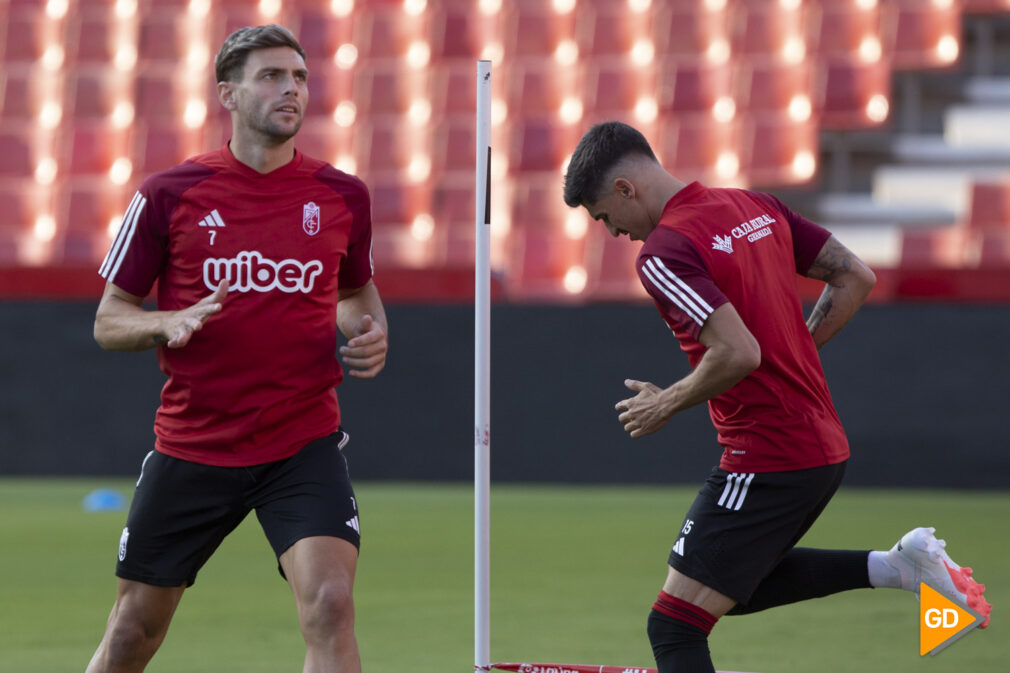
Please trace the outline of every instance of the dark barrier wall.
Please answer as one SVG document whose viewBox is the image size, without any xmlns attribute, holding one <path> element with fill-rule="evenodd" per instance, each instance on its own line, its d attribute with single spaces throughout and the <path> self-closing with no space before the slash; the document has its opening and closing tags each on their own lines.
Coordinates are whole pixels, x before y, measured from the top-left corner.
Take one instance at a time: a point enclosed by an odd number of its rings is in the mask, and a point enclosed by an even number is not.
<svg viewBox="0 0 1010 673">
<path fill-rule="evenodd" d="M 567 307 L 500 306 L 492 311 L 492 478 L 497 481 L 564 482 L 698 483 L 720 454 L 704 406 L 682 414 L 653 436 L 633 441 L 624 434 L 612 407 L 627 394 L 622 380 L 631 377 L 666 385 L 687 372 L 686 359 L 651 305 Z M 854 450 L 846 482 L 850 485 L 1006 488 L 1010 481 L 1010 459 L 1008 455 L 1010 306 L 891 305 L 866 307 L 842 334 L 821 352 L 835 401 Z M 0 303 L 0 474 L 135 474 L 153 441 L 152 424 L 162 377 L 153 352 L 135 354 L 105 353 L 91 339 L 94 303 Z M 353 437 L 346 451 L 354 479 L 465 480 L 473 478 L 473 315 L 471 306 L 390 306 L 391 348 L 386 370 L 374 381 L 347 380 L 340 390 L 345 426 Z"/>
</svg>

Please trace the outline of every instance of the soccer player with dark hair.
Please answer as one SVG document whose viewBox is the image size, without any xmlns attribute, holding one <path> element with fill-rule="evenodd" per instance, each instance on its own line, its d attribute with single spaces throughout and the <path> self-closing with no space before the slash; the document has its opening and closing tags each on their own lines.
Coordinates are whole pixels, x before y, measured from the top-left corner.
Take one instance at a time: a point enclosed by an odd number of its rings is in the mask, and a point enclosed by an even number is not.
<svg viewBox="0 0 1010 673">
<path fill-rule="evenodd" d="M 294 148 L 308 100 L 306 54 L 288 29 L 274 25 L 240 29 L 227 38 L 216 58 L 218 98 L 232 118 L 232 137 L 225 146 L 145 179 L 132 201 L 99 273 L 108 281 L 95 318 L 94 337 L 103 348 L 120 352 L 156 348 L 161 369 L 167 376 L 155 422 L 155 447 L 145 458 L 118 550 L 116 599 L 103 638 L 87 669 L 88 673 L 142 671 L 161 644 L 183 593 L 224 538 L 254 509 L 277 558 L 280 571 L 291 586 L 306 647 L 304 671 L 354 673 L 361 668 L 354 630 L 353 585 L 360 542 L 358 510 L 342 450 L 350 437 L 342 428 L 335 387 L 343 379 L 337 348 L 337 329 L 348 339 L 338 351 L 350 375 L 368 380 L 385 367 L 388 323 L 372 274 L 370 200 L 364 183 Z M 146 310 L 141 303 L 157 280 L 157 311 Z"/>
<path fill-rule="evenodd" d="M 795 546 L 821 513 L 841 483 L 850 447 L 830 397 L 817 352 L 852 318 L 875 284 L 874 272 L 827 231 L 794 212 L 772 195 L 740 189 L 708 188 L 697 182 L 686 184 L 664 170 L 641 132 L 618 121 L 592 127 L 578 143 L 565 176 L 564 200 L 571 207 L 583 207 L 613 235 L 644 241 L 636 262 L 639 278 L 686 354 L 693 372 L 665 388 L 638 379 L 624 381 L 634 395 L 617 403 L 620 421 L 633 439 L 655 432 L 681 411 L 706 401 L 723 453 L 685 517 L 668 558 L 668 576 L 648 618 L 648 633 L 660 673 L 710 673 L 714 670 L 706 640 L 717 620 L 725 614 L 742 614 L 861 587 L 895 587 L 917 592 L 923 581 L 987 618 L 991 609 L 969 572 L 952 561 L 930 527 L 911 530 L 888 552 L 808 549 Z M 825 287 L 810 316 L 804 321 L 795 275 L 823 280 Z"/>
</svg>

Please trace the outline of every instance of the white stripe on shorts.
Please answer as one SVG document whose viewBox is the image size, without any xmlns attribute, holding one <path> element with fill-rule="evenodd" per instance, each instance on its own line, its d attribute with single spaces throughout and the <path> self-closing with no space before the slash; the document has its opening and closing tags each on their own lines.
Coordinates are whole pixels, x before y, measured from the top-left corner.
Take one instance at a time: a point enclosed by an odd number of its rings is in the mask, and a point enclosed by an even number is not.
<svg viewBox="0 0 1010 673">
<path fill-rule="evenodd" d="M 727 477 L 726 485 L 717 505 L 723 507 L 737 511 L 741 509 L 747 494 L 749 486 L 756 473 L 730 473 Z"/>
</svg>

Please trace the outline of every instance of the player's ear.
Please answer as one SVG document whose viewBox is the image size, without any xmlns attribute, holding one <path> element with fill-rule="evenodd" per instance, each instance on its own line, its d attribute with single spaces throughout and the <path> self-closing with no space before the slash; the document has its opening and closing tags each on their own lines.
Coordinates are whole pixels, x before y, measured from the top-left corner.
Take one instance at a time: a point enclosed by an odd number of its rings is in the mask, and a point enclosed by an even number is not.
<svg viewBox="0 0 1010 673">
<path fill-rule="evenodd" d="M 226 81 L 217 82 L 217 88 L 219 101 L 224 108 L 230 111 L 237 110 L 237 102 L 235 98 L 235 83 Z"/>
<path fill-rule="evenodd" d="M 614 180 L 614 190 L 620 197 L 628 199 L 633 198 L 635 194 L 635 189 L 634 184 L 627 179 L 622 177 L 619 177 Z"/>
</svg>

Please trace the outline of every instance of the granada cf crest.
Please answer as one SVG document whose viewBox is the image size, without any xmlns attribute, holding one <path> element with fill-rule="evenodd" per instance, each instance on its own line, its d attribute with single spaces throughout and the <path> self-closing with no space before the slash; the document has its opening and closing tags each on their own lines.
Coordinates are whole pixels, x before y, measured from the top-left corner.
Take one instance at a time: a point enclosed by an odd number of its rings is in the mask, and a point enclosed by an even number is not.
<svg viewBox="0 0 1010 673">
<path fill-rule="evenodd" d="M 319 232 L 320 228 L 320 208 L 313 202 L 308 202 L 303 207 L 303 221 L 302 223 L 303 229 L 308 235 L 313 236 Z"/>
</svg>

